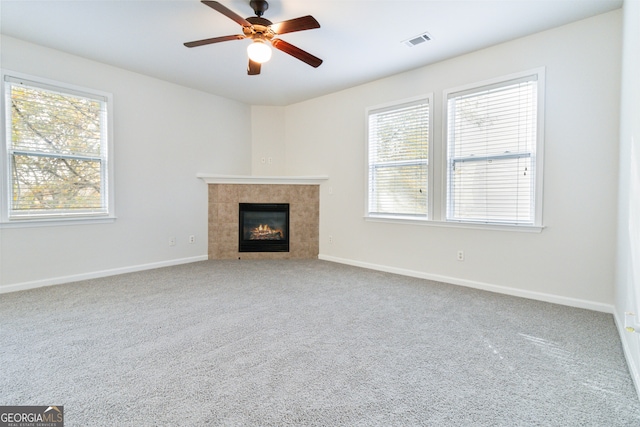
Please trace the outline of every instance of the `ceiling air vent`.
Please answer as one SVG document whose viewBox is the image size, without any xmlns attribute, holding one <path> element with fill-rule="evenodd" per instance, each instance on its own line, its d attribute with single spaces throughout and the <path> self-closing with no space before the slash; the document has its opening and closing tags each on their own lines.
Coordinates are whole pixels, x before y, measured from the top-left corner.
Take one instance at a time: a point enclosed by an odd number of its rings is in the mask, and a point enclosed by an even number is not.
<svg viewBox="0 0 640 427">
<path fill-rule="evenodd" d="M 409 47 L 413 47 L 415 46 L 431 40 L 431 36 L 427 33 L 425 31 L 425 33 L 415 36 L 407 40 L 403 41 L 403 43 Z"/>
</svg>

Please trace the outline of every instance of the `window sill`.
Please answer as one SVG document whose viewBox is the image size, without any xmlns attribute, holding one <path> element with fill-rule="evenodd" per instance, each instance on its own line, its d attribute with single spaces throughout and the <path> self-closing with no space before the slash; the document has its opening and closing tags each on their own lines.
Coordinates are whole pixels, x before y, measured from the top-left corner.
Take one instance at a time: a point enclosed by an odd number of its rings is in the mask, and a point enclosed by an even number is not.
<svg viewBox="0 0 640 427">
<path fill-rule="evenodd" d="M 67 218 L 45 219 L 35 219 L 11 220 L 3 222 L 0 222 L 0 229 L 19 228 L 44 227 L 63 226 L 81 225 L 100 224 L 111 223 L 115 222 L 116 217 L 112 216 L 104 217 Z"/>
<path fill-rule="evenodd" d="M 437 221 L 425 219 L 396 217 L 390 216 L 379 217 L 365 216 L 365 221 L 374 222 L 404 224 L 424 226 L 435 227 L 456 228 L 485 230 L 502 231 L 515 231 L 520 232 L 541 233 L 545 226 L 525 225 L 497 224 L 463 222 Z"/>
</svg>

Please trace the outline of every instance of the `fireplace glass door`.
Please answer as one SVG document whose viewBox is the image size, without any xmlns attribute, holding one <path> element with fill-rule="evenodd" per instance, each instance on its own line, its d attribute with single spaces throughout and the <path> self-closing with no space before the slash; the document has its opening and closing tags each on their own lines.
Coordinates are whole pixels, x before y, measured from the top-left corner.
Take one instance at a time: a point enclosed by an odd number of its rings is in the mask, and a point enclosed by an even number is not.
<svg viewBox="0 0 640 427">
<path fill-rule="evenodd" d="M 249 203 L 239 203 L 239 252 L 289 252 L 289 204 L 277 204 L 267 203 L 263 204 Z"/>
</svg>

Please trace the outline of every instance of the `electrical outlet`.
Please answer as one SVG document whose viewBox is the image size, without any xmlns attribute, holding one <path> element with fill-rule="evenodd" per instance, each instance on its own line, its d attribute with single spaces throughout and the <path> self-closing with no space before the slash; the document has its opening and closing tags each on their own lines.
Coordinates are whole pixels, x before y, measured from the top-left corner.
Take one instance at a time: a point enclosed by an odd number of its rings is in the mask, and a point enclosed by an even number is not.
<svg viewBox="0 0 640 427">
<path fill-rule="evenodd" d="M 625 312 L 625 330 L 628 332 L 633 332 L 640 333 L 640 324 L 637 323 L 637 317 L 635 313 L 631 312 Z"/>
<path fill-rule="evenodd" d="M 457 253 L 457 260 L 460 261 L 464 261 L 464 251 L 460 250 Z"/>
<path fill-rule="evenodd" d="M 190 235 L 188 240 L 190 244 L 196 243 L 195 242 L 195 235 Z"/>
<path fill-rule="evenodd" d="M 329 244 L 333 244 L 333 237 L 334 236 L 330 235 L 328 237 Z"/>
<path fill-rule="evenodd" d="M 169 246 L 175 246 L 176 244 L 176 238 L 174 237 L 170 237 L 169 240 Z"/>
</svg>

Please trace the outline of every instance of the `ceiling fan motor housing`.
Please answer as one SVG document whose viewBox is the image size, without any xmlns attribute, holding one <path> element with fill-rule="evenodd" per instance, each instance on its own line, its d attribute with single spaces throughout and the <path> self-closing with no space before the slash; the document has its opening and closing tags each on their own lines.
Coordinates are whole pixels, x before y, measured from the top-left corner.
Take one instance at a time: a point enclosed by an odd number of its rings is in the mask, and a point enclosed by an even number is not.
<svg viewBox="0 0 640 427">
<path fill-rule="evenodd" d="M 258 17 L 261 17 L 268 8 L 269 6 L 267 1 L 263 0 L 251 0 L 250 5 L 253 9 L 255 13 Z"/>
</svg>

